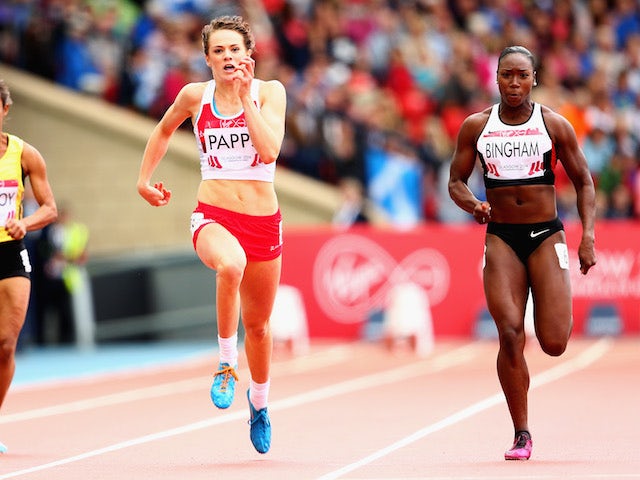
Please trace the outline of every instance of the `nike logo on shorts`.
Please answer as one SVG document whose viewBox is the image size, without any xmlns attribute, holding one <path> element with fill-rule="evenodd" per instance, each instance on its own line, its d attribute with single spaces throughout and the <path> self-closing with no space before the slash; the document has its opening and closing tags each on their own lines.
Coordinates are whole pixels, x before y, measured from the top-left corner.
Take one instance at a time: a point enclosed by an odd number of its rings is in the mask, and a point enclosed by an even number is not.
<svg viewBox="0 0 640 480">
<path fill-rule="evenodd" d="M 530 236 L 531 238 L 535 238 L 549 231 L 551 229 L 547 228 L 537 232 L 532 231 L 530 232 Z"/>
</svg>

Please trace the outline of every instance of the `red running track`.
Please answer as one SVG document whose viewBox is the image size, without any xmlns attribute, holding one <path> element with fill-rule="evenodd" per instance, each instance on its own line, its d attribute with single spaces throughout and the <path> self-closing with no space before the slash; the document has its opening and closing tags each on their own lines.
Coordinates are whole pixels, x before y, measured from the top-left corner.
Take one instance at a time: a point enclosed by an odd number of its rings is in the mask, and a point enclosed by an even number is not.
<svg viewBox="0 0 640 480">
<path fill-rule="evenodd" d="M 526 350 L 531 374 L 530 423 L 534 441 L 533 457 L 527 462 L 504 462 L 502 453 L 511 444 L 513 432 L 495 372 L 496 342 L 438 341 L 432 353 L 420 358 L 407 351 L 388 352 L 375 343 L 313 343 L 308 353 L 294 357 L 276 351 L 269 408 L 273 429 L 272 451 L 263 456 L 254 451 L 248 436 L 246 390 L 249 381 L 245 361 L 241 358 L 236 402 L 224 412 L 211 405 L 209 395 L 213 358 L 193 360 L 169 368 L 161 367 L 12 389 L 0 417 L 0 436 L 11 450 L 0 458 L 0 479 L 98 480 L 225 479 L 454 479 L 459 480 L 542 479 L 640 479 L 640 341 L 636 338 L 614 339 L 573 338 L 565 355 L 555 358 L 544 355 L 533 341 Z"/>
</svg>

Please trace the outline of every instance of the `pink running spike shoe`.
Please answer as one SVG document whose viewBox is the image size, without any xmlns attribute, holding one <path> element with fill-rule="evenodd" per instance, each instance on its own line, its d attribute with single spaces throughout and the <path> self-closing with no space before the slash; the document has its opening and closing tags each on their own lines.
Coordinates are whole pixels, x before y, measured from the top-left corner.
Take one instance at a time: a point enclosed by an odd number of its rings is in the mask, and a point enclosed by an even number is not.
<svg viewBox="0 0 640 480">
<path fill-rule="evenodd" d="M 505 452 L 505 460 L 527 460 L 530 458 L 532 451 L 532 441 L 530 433 L 526 431 L 521 431 L 516 433 L 515 439 L 513 445 L 510 449 Z"/>
</svg>

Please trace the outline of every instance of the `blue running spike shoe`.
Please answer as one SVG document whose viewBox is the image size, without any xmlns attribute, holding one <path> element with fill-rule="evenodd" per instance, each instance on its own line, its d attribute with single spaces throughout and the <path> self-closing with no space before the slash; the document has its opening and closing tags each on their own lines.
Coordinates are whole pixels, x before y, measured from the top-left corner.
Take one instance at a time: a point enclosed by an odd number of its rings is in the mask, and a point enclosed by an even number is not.
<svg viewBox="0 0 640 480">
<path fill-rule="evenodd" d="M 210 393 L 211 398 L 215 406 L 221 409 L 226 409 L 233 403 L 235 391 L 235 384 L 238 379 L 235 368 L 224 362 L 220 362 L 218 368 L 218 370 L 215 374 Z"/>
<path fill-rule="evenodd" d="M 0 454 L 6 453 L 8 450 L 8 449 L 4 444 L 0 443 Z"/>
<path fill-rule="evenodd" d="M 271 427 L 269 418 L 266 407 L 259 410 L 256 410 L 251 403 L 249 395 L 249 390 L 247 390 L 247 395 L 250 411 L 250 418 L 249 422 L 250 428 L 250 438 L 253 445 L 258 452 L 264 454 L 269 451 L 271 443 Z"/>
</svg>

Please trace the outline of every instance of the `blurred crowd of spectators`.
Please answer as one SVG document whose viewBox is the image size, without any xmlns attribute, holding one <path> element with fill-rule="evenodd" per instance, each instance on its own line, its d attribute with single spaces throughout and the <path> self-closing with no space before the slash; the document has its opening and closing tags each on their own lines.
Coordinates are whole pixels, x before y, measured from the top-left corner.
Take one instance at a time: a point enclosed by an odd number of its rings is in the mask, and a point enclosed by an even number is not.
<svg viewBox="0 0 640 480">
<path fill-rule="evenodd" d="M 597 186 L 600 218 L 640 218 L 640 4 L 634 0 L 310 0 L 3 0 L 0 10 L 0 60 L 71 88 L 159 119 L 184 83 L 210 79 L 210 71 L 204 62 L 200 34 L 202 26 L 218 14 L 241 14 L 251 22 L 257 41 L 257 77 L 264 79 L 277 78 L 285 84 L 289 95 L 287 129 L 280 165 L 333 184 L 360 182 L 364 195 L 380 207 L 394 224 L 409 225 L 426 221 L 461 222 L 471 219 L 450 202 L 447 192 L 448 167 L 458 129 L 465 116 L 498 101 L 495 74 L 498 54 L 506 45 L 526 45 L 539 60 L 533 98 L 566 116 L 575 128 Z M 575 193 L 561 169 L 557 173 L 560 216 L 564 219 L 576 219 Z M 482 198 L 481 176 L 473 175 L 471 187 Z"/>
</svg>

